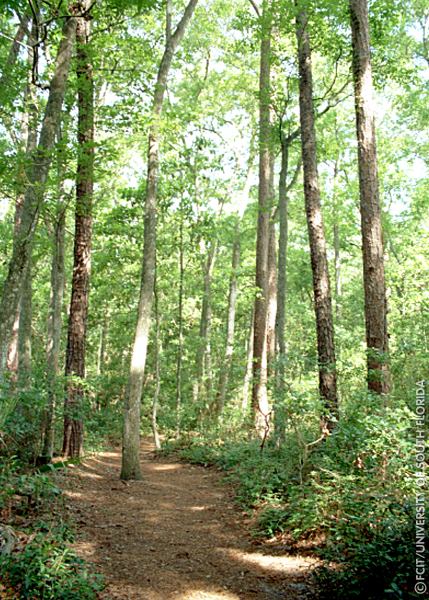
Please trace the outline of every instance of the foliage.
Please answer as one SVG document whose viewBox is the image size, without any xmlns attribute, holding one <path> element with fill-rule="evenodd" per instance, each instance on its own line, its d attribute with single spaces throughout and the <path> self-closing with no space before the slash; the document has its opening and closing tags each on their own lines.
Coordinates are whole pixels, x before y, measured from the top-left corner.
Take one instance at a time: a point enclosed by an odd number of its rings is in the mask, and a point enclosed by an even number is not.
<svg viewBox="0 0 429 600">
<path fill-rule="evenodd" d="M 97 592 L 103 588 L 102 578 L 91 572 L 87 564 L 72 551 L 69 543 L 73 541 L 73 532 L 68 523 L 63 521 L 62 513 L 61 492 L 52 477 L 52 473 L 30 472 L 23 470 L 23 465 L 14 456 L 3 460 L 0 464 L 0 520 L 5 523 L 9 523 L 15 539 L 14 546 L 10 553 L 0 553 L 0 579 L 2 583 L 1 591 L 10 590 L 20 598 L 60 599 L 69 600 L 80 598 L 88 600 L 95 599 Z M 20 525 L 15 525 L 19 518 Z M 54 471 L 54 465 L 50 470 Z"/>
<path fill-rule="evenodd" d="M 62 535 L 46 534 L 46 532 L 38 532 L 35 536 L 25 547 L 23 551 L 0 556 L 0 573 L 6 585 L 11 586 L 18 592 L 20 598 L 52 600 L 73 600 L 77 598 L 85 600 L 94 600 L 97 596 L 97 592 L 103 588 L 100 578 L 90 573 L 83 560 L 77 557 L 67 544 Z"/>
<path fill-rule="evenodd" d="M 414 445 L 412 423 L 412 413 L 405 402 L 398 400 L 391 406 L 381 409 L 377 398 L 362 396 L 349 400 L 332 435 L 315 445 L 310 444 L 316 430 L 309 430 L 304 423 L 309 421 L 309 415 L 302 421 L 297 420 L 298 415 L 292 415 L 285 438 L 280 446 L 270 442 L 262 452 L 259 443 L 246 441 L 221 441 L 213 436 L 201 435 L 183 441 L 184 447 L 179 446 L 181 456 L 188 461 L 207 466 L 215 466 L 227 472 L 227 479 L 235 484 L 237 501 L 248 510 L 257 510 L 256 534 L 266 536 L 287 532 L 296 540 L 307 539 L 319 540 L 319 551 L 327 566 L 319 571 L 318 578 L 328 597 L 368 598 L 372 600 L 386 598 L 410 598 L 415 568 L 413 541 L 415 533 L 415 498 L 418 491 L 414 474 Z"/>
</svg>

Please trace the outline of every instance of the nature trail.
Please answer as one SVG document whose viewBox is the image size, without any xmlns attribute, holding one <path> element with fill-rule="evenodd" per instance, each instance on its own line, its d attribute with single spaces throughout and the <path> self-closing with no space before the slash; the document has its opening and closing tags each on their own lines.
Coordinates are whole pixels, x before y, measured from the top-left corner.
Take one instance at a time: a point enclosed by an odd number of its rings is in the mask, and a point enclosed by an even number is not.
<svg viewBox="0 0 429 600">
<path fill-rule="evenodd" d="M 232 490 L 221 483 L 219 474 L 214 470 L 179 462 L 169 458 L 155 456 L 151 442 L 147 440 L 142 443 L 143 481 L 122 483 L 118 478 L 120 467 L 120 450 L 105 452 L 85 460 L 83 464 L 69 471 L 63 482 L 67 508 L 73 515 L 77 525 L 78 535 L 74 546 L 80 556 L 94 565 L 94 569 L 104 575 L 107 587 L 100 595 L 100 599 L 169 600 L 292 600 L 313 598 L 311 572 L 317 562 L 311 558 L 285 554 L 285 547 L 268 544 L 258 544 L 251 539 L 244 516 L 234 504 Z"/>
</svg>

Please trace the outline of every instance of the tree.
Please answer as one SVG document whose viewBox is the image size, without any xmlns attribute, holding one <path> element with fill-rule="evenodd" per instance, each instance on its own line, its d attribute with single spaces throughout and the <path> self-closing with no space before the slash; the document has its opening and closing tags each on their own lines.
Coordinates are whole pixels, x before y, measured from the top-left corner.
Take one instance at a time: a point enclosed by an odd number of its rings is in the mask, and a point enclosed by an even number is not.
<svg viewBox="0 0 429 600">
<path fill-rule="evenodd" d="M 304 176 L 304 190 L 313 279 L 314 304 L 316 320 L 319 373 L 319 392 L 324 404 L 324 413 L 321 420 L 322 431 L 333 428 L 333 419 L 338 412 L 337 401 L 336 368 L 332 306 L 325 236 L 321 209 L 316 150 L 316 138 L 314 116 L 312 75 L 310 41 L 308 29 L 308 16 L 304 10 L 298 9 L 296 21 L 296 33 L 298 45 L 299 80 L 302 159 Z"/>
<path fill-rule="evenodd" d="M 83 16 L 78 16 L 76 34 L 77 58 L 76 66 L 78 94 L 78 154 L 77 159 L 74 258 L 70 309 L 69 314 L 65 374 L 68 378 L 64 412 L 63 457 L 79 457 L 83 450 L 83 422 L 81 408 L 84 392 L 82 381 L 85 377 L 85 361 L 87 322 L 91 265 L 92 213 L 94 177 L 94 88 L 89 40 L 90 32 L 90 17 L 88 11 L 90 5 L 86 0 L 80 3 L 78 10 Z"/>
<path fill-rule="evenodd" d="M 0 374 L 5 369 L 6 351 L 13 327 L 16 312 L 26 271 L 31 257 L 32 246 L 52 157 L 52 153 L 59 123 L 69 69 L 76 28 L 76 18 L 72 16 L 66 16 L 62 36 L 57 55 L 54 73 L 50 83 L 48 100 L 46 106 L 37 148 L 28 162 L 26 170 L 27 183 L 22 210 L 21 224 L 14 237 L 12 255 L 9 263 L 8 274 L 4 283 L 2 293 L 0 305 Z"/>
<path fill-rule="evenodd" d="M 268 267 L 270 216 L 273 188 L 273 166 L 271 136 L 271 54 L 272 8 L 269 0 L 264 0 L 260 17 L 261 32 L 259 93 L 259 177 L 258 200 L 258 216 L 256 254 L 256 275 L 255 282 L 256 290 L 254 316 L 253 375 L 252 402 L 256 430 L 259 436 L 264 437 L 269 427 L 270 411 L 267 389 L 268 367 L 267 330 L 268 296 L 269 292 Z"/>
<path fill-rule="evenodd" d="M 197 4 L 198 0 L 190 0 L 174 32 L 171 29 L 170 1 L 166 5 L 166 20 L 165 47 L 158 71 L 152 105 L 152 118 L 148 141 L 147 174 L 145 201 L 143 261 L 137 323 L 132 353 L 128 389 L 124 405 L 124 421 L 121 480 L 141 479 L 141 472 L 139 456 L 140 426 L 140 405 L 142 393 L 154 290 L 156 253 L 157 186 L 158 182 L 160 121 L 169 72 L 175 52 L 180 43 Z"/>
<path fill-rule="evenodd" d="M 361 221 L 365 302 L 366 341 L 367 347 L 368 389 L 376 393 L 384 394 L 389 392 L 389 371 L 387 363 L 388 344 L 387 321 L 387 305 L 385 283 L 381 212 L 379 195 L 372 78 L 367 0 L 349 0 L 353 53 L 353 74 L 355 94 L 356 126 L 357 133 Z"/>
<path fill-rule="evenodd" d="M 240 224 L 238 219 L 235 228 L 232 252 L 231 270 L 228 299 L 228 308 L 226 332 L 226 339 L 224 356 L 220 371 L 219 382 L 216 399 L 216 412 L 218 416 L 222 413 L 225 403 L 233 355 L 234 345 L 235 319 L 238 288 L 237 290 L 237 273 L 240 261 Z"/>
</svg>

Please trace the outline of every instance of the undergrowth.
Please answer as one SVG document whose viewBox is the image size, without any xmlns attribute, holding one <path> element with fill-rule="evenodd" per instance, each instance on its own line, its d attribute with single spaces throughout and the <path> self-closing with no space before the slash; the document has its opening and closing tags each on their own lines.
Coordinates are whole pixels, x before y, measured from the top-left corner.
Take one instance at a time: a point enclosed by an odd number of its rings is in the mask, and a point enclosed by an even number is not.
<svg viewBox="0 0 429 600">
<path fill-rule="evenodd" d="M 316 551 L 324 560 L 324 567 L 316 572 L 322 596 L 333 599 L 355 598 L 362 600 L 406 599 L 419 597 L 413 590 L 415 582 L 415 497 L 423 491 L 416 487 L 412 412 L 404 403 L 381 409 L 377 399 L 365 396 L 345 407 L 334 433 L 323 441 L 311 444 L 318 436 L 317 428 L 305 426 L 303 419 L 291 417 L 282 443 L 268 442 L 262 452 L 259 442 L 243 439 L 221 440 L 217 432 L 197 434 L 169 447 L 167 451 L 174 449 L 187 461 L 206 466 L 215 466 L 225 471 L 227 478 L 236 485 L 237 500 L 242 507 L 258 515 L 256 533 L 262 536 L 271 536 L 284 532 L 296 540 L 320 540 Z"/>
<path fill-rule="evenodd" d="M 65 522 L 61 493 L 53 474 L 25 471 L 22 464 L 14 457 L 2 456 L 0 463 L 0 597 L 51 600 L 95 600 L 97 593 L 103 586 L 100 576 L 91 573 L 85 562 L 77 556 L 70 546 L 73 539 L 73 531 L 69 523 Z"/>
</svg>

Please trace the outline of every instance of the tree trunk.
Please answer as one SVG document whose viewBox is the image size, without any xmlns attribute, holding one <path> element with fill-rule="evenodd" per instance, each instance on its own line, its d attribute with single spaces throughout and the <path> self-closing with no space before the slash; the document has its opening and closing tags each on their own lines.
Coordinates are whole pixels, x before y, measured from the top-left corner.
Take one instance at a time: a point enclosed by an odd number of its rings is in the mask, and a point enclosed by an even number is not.
<svg viewBox="0 0 429 600">
<path fill-rule="evenodd" d="M 211 398 L 211 349 L 210 344 L 212 312 L 211 306 L 212 302 L 211 294 L 213 273 L 216 260 L 218 244 L 216 239 L 211 244 L 208 253 L 204 269 L 204 285 L 200 320 L 199 337 L 199 342 L 197 356 L 197 373 L 193 393 L 193 399 L 195 403 L 199 402 L 202 396 L 204 398 L 206 405 L 204 413 L 209 406 Z"/>
<path fill-rule="evenodd" d="M 106 305 L 101 326 L 100 332 L 98 352 L 97 359 L 97 375 L 100 376 L 104 374 L 105 370 L 106 363 L 107 341 L 108 334 L 109 328 L 110 313 L 108 304 Z"/>
<path fill-rule="evenodd" d="M 37 147 L 38 111 L 36 92 L 31 80 L 31 71 L 33 59 L 33 46 L 37 40 L 36 24 L 33 22 L 28 38 L 28 51 L 27 55 L 28 75 L 24 101 L 25 109 L 22 117 L 20 147 L 20 157 L 18 161 L 17 184 L 17 196 L 15 206 L 14 231 L 14 237 L 18 236 L 22 221 L 22 214 L 24 207 L 26 180 L 25 166 Z M 31 304 L 32 300 L 31 267 L 30 260 L 24 275 L 7 354 L 7 369 L 12 375 L 12 381 L 17 382 L 21 389 L 27 387 L 31 369 Z M 15 61 L 17 54 L 12 47 L 8 60 L 12 65 Z M 22 26 L 26 29 L 28 23 L 24 20 Z M 22 39 L 18 32 L 16 38 Z"/>
<path fill-rule="evenodd" d="M 279 224 L 278 258 L 277 293 L 276 336 L 276 345 L 278 352 L 277 361 L 276 384 L 275 420 L 276 438 L 279 439 L 283 437 L 285 425 L 284 405 L 285 385 L 286 351 L 285 329 L 286 323 L 287 266 L 288 232 L 288 200 L 287 179 L 289 167 L 289 144 L 282 130 L 280 133 L 281 155 L 281 169 L 279 177 L 279 198 L 278 202 Z"/>
<path fill-rule="evenodd" d="M 336 365 L 331 294 L 327 257 L 326 244 L 321 207 L 317 168 L 316 141 L 313 100 L 311 56 L 309 34 L 307 28 L 307 15 L 301 11 L 297 16 L 296 30 L 298 46 L 300 102 L 300 115 L 302 150 L 302 157 L 304 173 L 304 191 L 310 248 L 316 321 L 319 370 L 319 391 L 324 404 L 324 413 L 322 417 L 322 432 L 332 428 L 338 411 L 336 379 Z"/>
<path fill-rule="evenodd" d="M 337 194 L 338 170 L 338 159 L 337 159 L 334 166 L 333 189 L 333 196 L 334 224 L 333 228 L 334 240 L 335 268 L 335 312 L 337 323 L 339 322 L 341 313 L 341 296 L 342 292 L 341 275 L 341 263 L 340 240 L 340 234 L 338 222 L 339 220 Z"/>
<path fill-rule="evenodd" d="M 254 322 L 253 377 L 252 402 L 256 430 L 259 436 L 264 437 L 269 426 L 270 410 L 267 389 L 267 317 L 269 226 L 273 175 L 272 166 L 271 121 L 271 111 L 270 107 L 271 97 L 271 35 L 272 25 L 270 0 L 264 0 L 261 22 L 260 77 L 259 90 L 259 170 L 258 213 L 256 256 L 256 278 L 255 282 L 257 291 L 255 299 Z"/>
<path fill-rule="evenodd" d="M 353 54 L 353 71 L 355 94 L 356 126 L 357 130 L 362 239 L 367 353 L 368 383 L 369 390 L 379 394 L 389 393 L 389 370 L 386 361 L 388 350 L 387 315 L 387 304 L 385 286 L 384 259 L 380 202 L 379 197 L 372 80 L 367 0 L 349 0 L 351 22 Z"/>
<path fill-rule="evenodd" d="M 46 182 L 52 158 L 52 150 L 55 142 L 65 91 L 76 27 L 76 20 L 73 16 L 66 20 L 63 30 L 63 35 L 59 48 L 53 77 L 51 81 L 49 94 L 37 149 L 32 155 L 26 170 L 27 185 L 25 191 L 20 229 L 14 238 L 12 255 L 9 263 L 8 274 L 3 287 L 0 308 L 0 351 L 2 355 L 0 359 L 0 375 L 5 365 L 5 354 L 12 331 L 25 273 L 30 259 L 33 242 Z"/>
<path fill-rule="evenodd" d="M 267 357 L 268 377 L 270 377 L 273 369 L 272 366 L 276 356 L 276 347 L 275 328 L 277 309 L 277 257 L 275 219 L 274 215 L 270 218 L 269 231 L 268 264 L 268 285 L 267 308 Z"/>
<path fill-rule="evenodd" d="M 184 286 L 184 216 L 182 210 L 180 212 L 179 239 L 179 286 L 178 319 L 178 343 L 179 341 L 176 368 L 176 434 L 179 438 L 181 427 L 182 386 L 183 347 L 184 340 L 183 329 L 183 308 Z"/>
<path fill-rule="evenodd" d="M 228 311 L 225 352 L 220 370 L 220 375 L 216 403 L 216 412 L 219 417 L 224 408 L 231 368 L 234 346 L 235 319 L 237 295 L 237 272 L 239 267 L 240 257 L 240 235 L 239 222 L 237 221 L 233 244 L 231 270 L 228 301 Z"/>
<path fill-rule="evenodd" d="M 253 368 L 253 354 L 254 332 L 254 308 L 251 314 L 249 332 L 246 349 L 246 368 L 243 382 L 242 399 L 242 411 L 244 414 L 247 412 L 249 404 L 250 389 L 252 380 Z"/>
<path fill-rule="evenodd" d="M 155 282 L 155 307 L 154 305 L 155 313 L 155 327 L 156 325 L 154 349 L 155 357 L 155 390 L 152 403 L 152 412 L 151 419 L 152 431 L 154 439 L 154 443 L 156 450 L 161 450 L 161 443 L 158 429 L 157 418 L 161 385 L 160 368 L 160 360 L 162 348 L 161 349 L 160 330 L 160 320 L 158 300 L 158 296 L 156 288 L 156 280 Z"/>
<path fill-rule="evenodd" d="M 18 348 L 18 388 L 21 390 L 28 390 L 30 386 L 31 378 L 32 337 L 32 269 L 31 259 L 26 269 L 25 276 L 21 291 L 21 295 L 19 315 Z"/>
<path fill-rule="evenodd" d="M 44 418 L 43 432 L 42 463 L 48 463 L 52 460 L 54 445 L 54 415 L 57 402 L 57 379 L 59 372 L 59 363 L 62 320 L 62 311 L 65 281 L 65 208 L 60 201 L 57 208 L 57 216 L 53 238 L 53 248 L 51 268 L 51 289 L 47 328 L 47 345 L 46 350 L 47 372 L 47 401 Z M 64 194 L 60 189 L 60 197 Z"/>
<path fill-rule="evenodd" d="M 92 65 L 89 45 L 90 25 L 89 17 L 78 17 L 76 34 L 77 54 L 78 118 L 78 154 L 77 163 L 74 258 L 70 310 L 69 314 L 65 374 L 68 379 L 64 409 L 63 457 L 80 457 L 83 450 L 83 429 L 82 404 L 84 393 L 82 382 L 85 377 L 85 364 L 87 321 L 91 264 L 92 212 L 94 168 L 94 99 Z M 79 9 L 86 10 L 89 5 L 84 1 Z"/>
<path fill-rule="evenodd" d="M 125 480 L 141 479 L 141 470 L 139 457 L 140 435 L 140 407 L 149 335 L 154 288 L 156 253 L 156 226 L 159 141 L 160 134 L 159 123 L 167 84 L 167 80 L 174 54 L 183 36 L 197 4 L 198 0 L 190 0 L 175 31 L 171 34 L 169 4 L 167 3 L 167 21 L 165 50 L 158 71 L 152 107 L 152 123 L 149 131 L 144 226 L 143 261 L 137 323 L 132 353 L 128 389 L 124 404 L 124 421 L 121 478 Z"/>
</svg>

